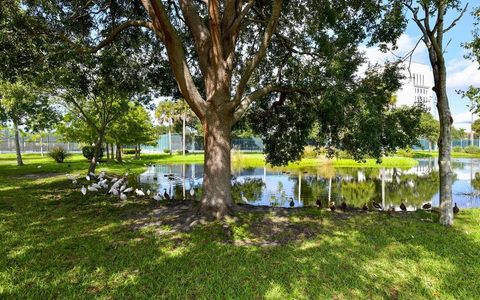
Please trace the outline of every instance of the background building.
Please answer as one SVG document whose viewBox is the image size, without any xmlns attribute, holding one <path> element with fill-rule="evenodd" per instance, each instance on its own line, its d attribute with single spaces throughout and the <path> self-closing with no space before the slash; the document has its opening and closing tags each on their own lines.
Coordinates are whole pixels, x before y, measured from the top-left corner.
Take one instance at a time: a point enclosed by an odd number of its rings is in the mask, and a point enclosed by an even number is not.
<svg viewBox="0 0 480 300">
<path fill-rule="evenodd" d="M 403 73 L 405 77 L 402 87 L 397 92 L 397 106 L 405 105 L 410 106 L 418 102 L 424 103 L 423 104 L 437 120 L 436 102 L 434 93 L 432 89 L 434 84 L 432 71 L 429 65 L 412 62 L 410 65 L 407 61 L 404 65 Z"/>
</svg>

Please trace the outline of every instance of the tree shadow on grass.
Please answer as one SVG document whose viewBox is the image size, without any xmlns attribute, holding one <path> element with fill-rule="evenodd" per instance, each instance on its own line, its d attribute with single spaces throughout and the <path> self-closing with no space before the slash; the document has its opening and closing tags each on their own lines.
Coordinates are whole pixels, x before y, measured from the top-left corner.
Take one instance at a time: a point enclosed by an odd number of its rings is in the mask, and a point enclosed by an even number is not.
<svg viewBox="0 0 480 300">
<path fill-rule="evenodd" d="M 151 223 L 155 219 L 162 220 L 162 213 L 139 221 L 151 226 L 138 227 L 139 217 L 160 207 L 147 201 L 131 201 L 121 205 L 103 196 L 81 197 L 77 191 L 69 190 L 67 184 L 54 181 L 17 192 L 17 196 L 8 198 L 9 209 L 0 206 L 0 281 L 2 298 L 84 298 L 89 297 L 112 298 L 218 299 L 287 298 L 331 298 L 342 299 L 361 298 L 396 299 L 445 298 L 474 299 L 480 294 L 478 279 L 480 260 L 478 254 L 480 226 L 473 221 L 472 212 L 465 212 L 457 223 L 472 226 L 472 232 L 466 233 L 463 227 L 445 228 L 431 221 L 431 216 L 425 213 L 392 216 L 377 213 L 359 214 L 346 214 L 312 210 L 303 210 L 288 214 L 288 224 L 279 225 L 282 215 L 274 217 L 279 223 L 273 225 L 271 212 L 240 212 L 236 218 L 225 223 L 216 222 L 201 224 L 184 231 L 175 229 L 170 223 Z M 238 242 L 263 239 L 268 226 L 278 226 L 271 234 L 277 245 Z M 310 228 L 314 233 L 303 238 L 293 239 L 299 227 Z M 288 236 L 287 242 L 282 242 L 281 236 Z M 60 196 L 46 193 L 55 190 Z M 0 191 L 0 203 L 5 203 Z"/>
</svg>

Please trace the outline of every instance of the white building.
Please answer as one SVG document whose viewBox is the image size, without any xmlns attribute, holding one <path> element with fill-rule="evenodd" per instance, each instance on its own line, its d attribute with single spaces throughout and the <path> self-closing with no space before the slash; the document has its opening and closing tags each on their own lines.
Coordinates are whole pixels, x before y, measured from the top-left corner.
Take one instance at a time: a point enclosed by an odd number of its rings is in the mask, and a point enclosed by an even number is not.
<svg viewBox="0 0 480 300">
<path fill-rule="evenodd" d="M 433 74 L 429 65 L 413 62 L 410 64 L 406 61 L 403 73 L 405 78 L 402 86 L 397 92 L 397 106 L 405 105 L 410 106 L 416 103 L 421 102 L 432 114 L 436 119 L 437 116 L 435 96 L 432 89 L 434 85 Z"/>
</svg>

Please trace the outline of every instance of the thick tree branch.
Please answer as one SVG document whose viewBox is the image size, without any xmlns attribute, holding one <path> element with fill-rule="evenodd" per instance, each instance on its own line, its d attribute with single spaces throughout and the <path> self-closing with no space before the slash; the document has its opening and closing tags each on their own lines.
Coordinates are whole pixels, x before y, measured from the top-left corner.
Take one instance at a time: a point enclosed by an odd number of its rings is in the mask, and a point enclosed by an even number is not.
<svg viewBox="0 0 480 300">
<path fill-rule="evenodd" d="M 206 74 L 208 67 L 208 54 L 210 46 L 211 36 L 209 31 L 203 21 L 198 14 L 197 10 L 195 6 L 191 0 L 179 0 L 180 7 L 184 16 L 186 24 L 193 37 L 195 48 L 197 52 L 198 56 L 200 69 L 201 69 L 203 74 Z"/>
<path fill-rule="evenodd" d="M 254 71 L 266 54 L 267 49 L 270 44 L 271 39 L 276 29 L 281 13 L 283 1 L 281 0 L 275 0 L 273 4 L 272 14 L 268 23 L 265 29 L 262 40 L 257 53 L 254 56 L 247 64 L 238 84 L 234 100 L 231 102 L 234 108 L 239 105 L 242 100 L 242 97 L 245 91 L 247 83 Z"/>
<path fill-rule="evenodd" d="M 147 21 L 141 20 L 129 20 L 122 23 L 116 27 L 112 29 L 111 33 L 103 40 L 96 46 L 93 48 L 88 50 L 88 52 L 96 52 L 106 46 L 113 42 L 118 34 L 123 31 L 131 27 L 142 27 L 147 28 L 153 31 L 154 31 L 154 28 L 152 23 Z M 163 40 L 162 36 L 159 37 Z"/>
<path fill-rule="evenodd" d="M 302 89 L 298 88 L 287 87 L 276 85 L 271 84 L 263 87 L 247 95 L 242 99 L 240 103 L 236 108 L 234 114 L 234 123 L 241 119 L 248 109 L 251 104 L 256 100 L 265 96 L 273 92 L 279 92 L 287 94 L 290 93 L 299 93 L 306 92 Z"/>
<path fill-rule="evenodd" d="M 216 69 L 220 64 L 223 59 L 223 49 L 221 41 L 221 34 L 219 10 L 219 5 L 218 0 L 208 0 L 208 7 L 210 30 L 211 38 L 212 42 L 211 55 L 212 62 L 214 63 Z"/>
<path fill-rule="evenodd" d="M 157 0 L 141 0 L 143 5 L 152 19 L 155 29 L 155 31 L 164 36 L 164 42 L 168 56 L 170 65 L 180 91 L 191 108 L 200 119 L 204 118 L 206 110 L 206 104 L 199 92 L 195 84 L 185 58 L 185 54 L 181 40 L 173 25 L 171 23 L 165 10 L 165 8 L 161 1 Z"/>
</svg>

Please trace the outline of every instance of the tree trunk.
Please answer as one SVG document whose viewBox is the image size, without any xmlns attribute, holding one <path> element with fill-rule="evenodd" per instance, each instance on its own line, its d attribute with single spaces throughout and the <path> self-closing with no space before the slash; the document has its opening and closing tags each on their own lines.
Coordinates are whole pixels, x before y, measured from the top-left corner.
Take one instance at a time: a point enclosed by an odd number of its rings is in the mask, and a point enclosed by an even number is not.
<svg viewBox="0 0 480 300">
<path fill-rule="evenodd" d="M 15 141 L 16 158 L 17 160 L 17 166 L 22 166 L 24 165 L 23 160 L 21 154 L 20 144 L 19 137 L 19 133 L 18 124 L 15 120 L 14 122 Z"/>
<path fill-rule="evenodd" d="M 113 160 L 115 159 L 114 150 L 114 144 L 112 143 L 110 144 L 111 154 L 111 158 L 110 156 L 111 160 Z"/>
<path fill-rule="evenodd" d="M 117 157 L 116 158 L 118 162 L 122 162 L 122 148 L 120 144 L 117 144 L 116 147 L 117 148 L 116 155 Z"/>
<path fill-rule="evenodd" d="M 201 204 L 201 212 L 207 216 L 219 219 L 233 212 L 234 205 L 231 193 L 231 142 L 230 144 L 231 127 L 228 122 L 221 121 L 217 116 L 207 116 L 204 122 L 204 131 L 205 143 L 203 189 Z"/>
<path fill-rule="evenodd" d="M 106 154 L 106 158 L 108 161 L 110 157 L 109 153 L 110 155 L 109 149 L 109 145 L 107 142 L 105 145 Z"/>
<path fill-rule="evenodd" d="M 186 116 L 184 112 L 183 116 L 183 120 L 182 133 L 182 151 L 184 157 L 185 155 L 186 139 Z"/>
<path fill-rule="evenodd" d="M 451 226 L 453 223 L 453 212 L 452 193 L 453 173 L 451 163 L 451 126 L 453 122 L 449 106 L 446 88 L 446 69 L 443 59 L 434 66 L 434 77 L 435 85 L 434 90 L 437 97 L 437 107 L 439 115 L 440 127 L 440 136 L 438 142 L 439 155 L 438 159 L 440 179 L 440 223 L 447 226 Z"/>
<path fill-rule="evenodd" d="M 169 127 L 169 154 L 172 155 L 172 143 L 171 128 L 171 124 Z"/>
<path fill-rule="evenodd" d="M 43 136 L 40 136 L 40 150 L 42 158 L 44 156 L 43 147 Z"/>
<path fill-rule="evenodd" d="M 91 161 L 88 172 L 95 173 L 96 165 L 97 167 L 97 162 L 99 162 L 104 138 L 104 133 L 100 133 L 99 136 L 95 145 L 95 150 L 94 155 Z"/>
</svg>

